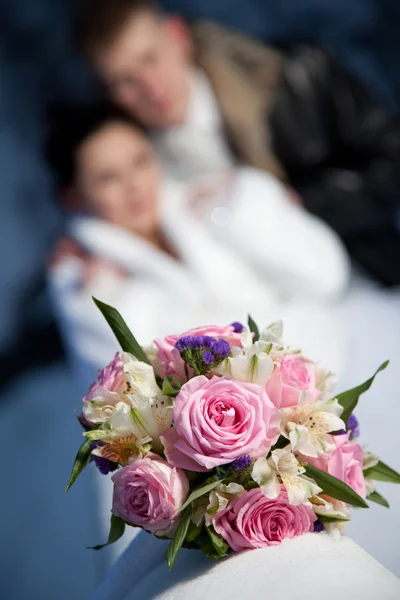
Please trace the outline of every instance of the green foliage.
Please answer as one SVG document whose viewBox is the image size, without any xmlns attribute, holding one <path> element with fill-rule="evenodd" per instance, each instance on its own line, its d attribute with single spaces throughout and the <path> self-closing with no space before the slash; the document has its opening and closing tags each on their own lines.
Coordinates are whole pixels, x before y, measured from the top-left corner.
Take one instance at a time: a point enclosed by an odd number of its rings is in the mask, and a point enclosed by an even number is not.
<svg viewBox="0 0 400 600">
<path fill-rule="evenodd" d="M 364 478 L 369 479 L 380 481 L 393 483 L 400 484 L 400 474 L 387 465 L 380 460 L 377 464 L 369 468 L 364 471 Z"/>
<path fill-rule="evenodd" d="M 67 492 L 71 487 L 85 467 L 90 462 L 91 458 L 91 441 L 87 439 L 83 443 L 79 449 L 74 462 L 71 473 L 69 481 L 66 487 L 65 492 Z"/>
<path fill-rule="evenodd" d="M 181 521 L 175 533 L 167 550 L 166 555 L 167 562 L 169 570 L 171 570 L 175 564 L 177 556 L 184 542 L 188 532 L 191 520 L 191 515 L 192 511 L 191 507 L 188 507 L 185 512 Z"/>
<path fill-rule="evenodd" d="M 349 417 L 356 407 L 358 403 L 360 395 L 366 392 L 371 386 L 377 374 L 388 366 L 389 361 L 385 361 L 377 370 L 372 377 L 362 384 L 356 387 L 346 391 L 336 396 L 339 403 L 343 408 L 343 412 L 341 416 L 342 420 L 347 424 Z"/>
<path fill-rule="evenodd" d="M 162 384 L 162 391 L 163 395 L 172 397 L 176 397 L 178 394 L 181 388 L 181 384 L 180 384 L 179 380 L 175 379 L 171 376 L 167 376 L 164 380 Z"/>
<path fill-rule="evenodd" d="M 88 548 L 97 551 L 115 542 L 122 537 L 125 529 L 125 522 L 120 518 L 112 514 L 110 522 L 110 530 L 108 540 L 105 544 L 98 545 Z"/>
<path fill-rule="evenodd" d="M 310 478 L 314 479 L 318 486 L 321 487 L 324 493 L 331 497 L 342 501 L 354 506 L 362 508 L 369 508 L 368 505 L 363 498 L 356 493 L 352 488 L 342 481 L 323 471 L 311 465 L 305 466 L 306 473 Z"/>
<path fill-rule="evenodd" d="M 250 330 L 253 334 L 253 342 L 255 342 L 259 340 L 260 336 L 259 330 L 257 325 L 250 315 L 248 315 L 248 326 Z"/>
<path fill-rule="evenodd" d="M 94 298 L 93 299 L 96 305 L 102 313 L 117 339 L 123 351 L 128 352 L 140 361 L 149 364 L 151 364 L 147 356 L 129 329 L 119 312 L 114 308 Z"/>
<path fill-rule="evenodd" d="M 375 491 L 368 495 L 368 499 L 387 508 L 391 508 L 387 500 L 381 495 L 376 491 Z"/>
<path fill-rule="evenodd" d="M 184 511 L 193 501 L 210 492 L 223 481 L 219 479 L 208 483 L 197 489 L 193 491 L 185 502 L 180 509 L 180 512 Z"/>
</svg>

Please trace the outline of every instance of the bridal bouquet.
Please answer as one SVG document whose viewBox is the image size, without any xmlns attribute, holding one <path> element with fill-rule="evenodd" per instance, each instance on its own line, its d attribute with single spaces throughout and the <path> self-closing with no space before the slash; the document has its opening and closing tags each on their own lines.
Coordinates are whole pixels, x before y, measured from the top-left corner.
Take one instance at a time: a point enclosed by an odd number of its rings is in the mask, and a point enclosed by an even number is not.
<svg viewBox="0 0 400 600">
<path fill-rule="evenodd" d="M 360 386 L 339 394 L 333 392 L 335 380 L 331 373 L 302 355 L 298 349 L 285 346 L 282 340 L 282 323 L 275 323 L 260 332 L 250 317 L 248 327 L 237 322 L 225 327 L 203 327 L 155 341 L 153 348 L 142 350 L 116 309 L 95 300 L 116 336 L 123 350 L 100 373 L 85 397 L 79 421 L 84 429 L 85 440 L 78 452 L 67 489 L 71 486 L 85 466 L 92 461 L 104 475 L 111 472 L 114 489 L 109 543 L 116 541 L 123 533 L 125 525 L 139 527 L 160 538 L 171 540 L 167 553 L 168 564 L 171 569 L 181 547 L 201 549 L 209 558 L 218 559 L 233 551 L 277 545 L 283 540 L 306 533 L 341 528 L 350 519 L 349 506 L 368 508 L 367 499 L 388 507 L 387 501 L 375 490 L 375 480 L 400 483 L 400 475 L 358 444 L 359 427 L 354 411 L 361 394 L 369 389 L 376 374 Z M 386 361 L 377 372 L 387 367 Z"/>
</svg>

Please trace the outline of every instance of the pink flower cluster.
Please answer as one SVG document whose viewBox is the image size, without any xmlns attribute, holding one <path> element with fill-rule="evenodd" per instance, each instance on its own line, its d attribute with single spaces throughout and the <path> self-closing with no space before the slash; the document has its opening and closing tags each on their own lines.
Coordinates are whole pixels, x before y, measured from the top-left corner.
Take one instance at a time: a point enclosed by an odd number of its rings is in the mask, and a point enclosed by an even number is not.
<svg viewBox="0 0 400 600">
<path fill-rule="evenodd" d="M 354 438 L 358 433 L 358 424 L 354 416 L 345 423 L 341 418 L 343 408 L 330 389 L 330 373 L 302 355 L 284 346 L 278 334 L 281 328 L 267 328 L 256 341 L 238 322 L 225 327 L 203 327 L 155 341 L 156 351 L 152 366 L 126 353 L 119 355 L 102 371 L 84 398 L 82 423 L 88 431 L 84 434 L 95 445 L 94 454 L 97 462 L 107 462 L 104 473 L 113 470 L 113 514 L 128 524 L 142 528 L 157 536 L 173 537 L 182 518 L 191 519 L 191 545 L 209 538 L 207 528 L 212 528 L 211 542 L 219 539 L 218 553 L 225 546 L 234 551 L 278 545 L 282 540 L 322 529 L 325 522 L 348 520 L 348 504 L 362 505 L 373 487 L 366 485 L 363 468 L 364 451 Z M 327 474 L 331 476 L 327 494 L 323 489 Z M 217 345 L 224 346 L 224 353 L 211 352 Z M 335 485 L 339 486 L 340 494 L 335 496 Z"/>
</svg>

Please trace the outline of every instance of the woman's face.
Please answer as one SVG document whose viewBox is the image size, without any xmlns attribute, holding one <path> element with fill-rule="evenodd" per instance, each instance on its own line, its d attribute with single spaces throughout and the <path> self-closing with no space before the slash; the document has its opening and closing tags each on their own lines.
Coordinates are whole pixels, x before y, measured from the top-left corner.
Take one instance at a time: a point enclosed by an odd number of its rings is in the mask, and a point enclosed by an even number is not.
<svg viewBox="0 0 400 600">
<path fill-rule="evenodd" d="M 148 239 L 156 232 L 158 221 L 159 174 L 157 162 L 151 145 L 142 132 L 122 121 L 114 121 L 106 124 L 84 141 L 77 151 L 76 160 L 76 185 L 78 193 L 86 208 L 107 222 L 126 228 Z"/>
</svg>

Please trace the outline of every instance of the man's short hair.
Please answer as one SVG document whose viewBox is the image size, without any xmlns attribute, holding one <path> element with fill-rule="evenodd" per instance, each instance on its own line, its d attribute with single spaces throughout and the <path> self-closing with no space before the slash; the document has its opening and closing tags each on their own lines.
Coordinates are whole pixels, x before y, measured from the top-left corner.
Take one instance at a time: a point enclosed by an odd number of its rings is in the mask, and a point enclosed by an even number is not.
<svg viewBox="0 0 400 600">
<path fill-rule="evenodd" d="M 91 59 L 95 51 L 113 41 L 130 16 L 135 13 L 148 12 L 161 17 L 162 10 L 156 0 L 82 0 L 79 7 L 76 22 L 76 38 L 80 51 L 86 58 Z"/>
<path fill-rule="evenodd" d="M 100 102 L 76 105 L 65 103 L 57 103 L 49 108 L 47 118 L 47 138 L 45 144 L 45 156 L 56 177 L 56 182 L 60 188 L 67 187 L 73 183 L 76 175 L 76 154 L 80 147 L 90 136 L 109 124 L 121 122 L 145 134 L 145 130 L 136 120 L 119 108 L 108 102 Z"/>
</svg>

